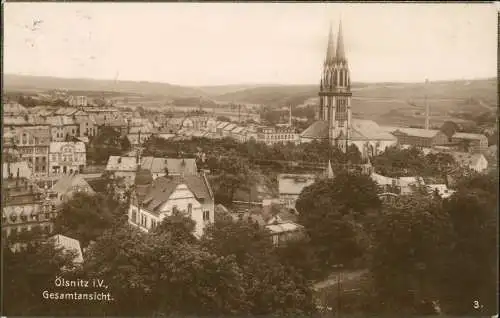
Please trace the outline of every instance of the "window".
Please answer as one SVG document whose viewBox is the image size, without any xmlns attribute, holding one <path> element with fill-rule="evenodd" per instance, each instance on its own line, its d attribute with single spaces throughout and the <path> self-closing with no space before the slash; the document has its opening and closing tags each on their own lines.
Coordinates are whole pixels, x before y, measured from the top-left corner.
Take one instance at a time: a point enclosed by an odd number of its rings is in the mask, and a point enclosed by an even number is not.
<svg viewBox="0 0 500 318">
<path fill-rule="evenodd" d="M 210 213 L 207 209 L 206 211 L 203 211 L 203 221 L 205 221 L 205 222 L 210 220 Z"/>
<path fill-rule="evenodd" d="M 134 211 L 132 211 L 132 222 L 137 223 L 137 213 L 134 209 Z"/>
<path fill-rule="evenodd" d="M 188 205 L 188 215 L 191 216 L 192 214 L 192 205 L 190 202 Z"/>
<path fill-rule="evenodd" d="M 152 218 L 151 223 L 151 227 L 152 229 L 156 228 L 157 223 L 155 219 L 154 221 Z"/>
</svg>

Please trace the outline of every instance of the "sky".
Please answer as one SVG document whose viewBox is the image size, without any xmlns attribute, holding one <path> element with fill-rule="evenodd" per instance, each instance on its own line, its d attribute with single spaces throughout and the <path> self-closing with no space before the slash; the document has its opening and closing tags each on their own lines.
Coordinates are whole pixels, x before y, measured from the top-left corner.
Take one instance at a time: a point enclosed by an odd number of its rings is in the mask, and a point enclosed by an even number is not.
<svg viewBox="0 0 500 318">
<path fill-rule="evenodd" d="M 347 57 L 353 82 L 412 82 L 483 78 L 497 77 L 497 8 L 495 4 L 456 3 L 452 4 L 382 3 L 173 3 L 4 3 L 4 72 L 8 74 L 163 82 L 180 85 L 199 86 L 237 84 L 319 84 L 331 24 L 336 35 L 341 19 Z"/>
</svg>

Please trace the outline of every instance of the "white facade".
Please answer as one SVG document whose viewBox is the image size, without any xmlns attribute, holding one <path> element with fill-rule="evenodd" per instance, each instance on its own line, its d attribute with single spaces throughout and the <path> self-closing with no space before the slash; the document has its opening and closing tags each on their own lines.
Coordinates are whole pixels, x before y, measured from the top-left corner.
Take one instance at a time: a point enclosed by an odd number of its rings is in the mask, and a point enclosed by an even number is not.
<svg viewBox="0 0 500 318">
<path fill-rule="evenodd" d="M 84 142 L 51 142 L 49 149 L 49 174 L 53 175 L 80 172 L 86 165 L 86 150 Z"/>
<path fill-rule="evenodd" d="M 204 230 L 207 225 L 214 222 L 214 204 L 213 199 L 206 203 L 200 203 L 186 184 L 179 184 L 164 203 L 154 212 L 143 207 L 139 207 L 135 204 L 131 204 L 129 210 L 129 224 L 137 227 L 146 232 L 153 229 L 161 223 L 165 217 L 172 216 L 175 210 L 192 219 L 195 223 L 195 228 L 194 235 L 199 238 L 202 236 Z"/>
</svg>

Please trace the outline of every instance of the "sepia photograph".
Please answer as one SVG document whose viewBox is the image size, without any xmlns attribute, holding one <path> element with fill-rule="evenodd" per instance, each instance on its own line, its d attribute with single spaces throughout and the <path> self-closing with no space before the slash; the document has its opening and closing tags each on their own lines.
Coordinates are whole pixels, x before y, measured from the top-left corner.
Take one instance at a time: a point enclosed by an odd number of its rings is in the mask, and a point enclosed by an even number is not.
<svg viewBox="0 0 500 318">
<path fill-rule="evenodd" d="M 52 317 L 404 317 L 498 317 L 498 87 L 499 6 L 491 2 L 448 3 L 332 2 L 261 3 L 17 2 L 3 1 L 2 53 L 1 316 Z"/>
</svg>

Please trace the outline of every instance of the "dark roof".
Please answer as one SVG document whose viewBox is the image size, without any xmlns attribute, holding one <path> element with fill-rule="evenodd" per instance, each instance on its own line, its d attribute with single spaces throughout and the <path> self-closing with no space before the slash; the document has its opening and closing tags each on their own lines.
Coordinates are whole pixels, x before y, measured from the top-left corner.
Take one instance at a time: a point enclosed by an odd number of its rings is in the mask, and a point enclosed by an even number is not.
<svg viewBox="0 0 500 318">
<path fill-rule="evenodd" d="M 170 196 L 174 191 L 178 185 L 185 184 L 194 195 L 197 200 L 202 199 L 208 200 L 212 199 L 208 184 L 206 184 L 203 176 L 195 175 L 188 175 L 186 176 L 170 176 L 157 178 L 147 190 L 142 203 L 144 208 L 150 211 L 155 212 L 163 203 L 167 202 Z"/>
<path fill-rule="evenodd" d="M 140 169 L 136 174 L 135 180 L 135 184 L 138 185 L 150 185 L 153 181 L 153 177 L 150 170 L 144 169 Z"/>
<path fill-rule="evenodd" d="M 328 134 L 328 122 L 326 121 L 316 121 L 314 123 L 301 133 L 301 137 L 305 138 L 322 139 L 327 139 L 329 135 Z"/>
</svg>

